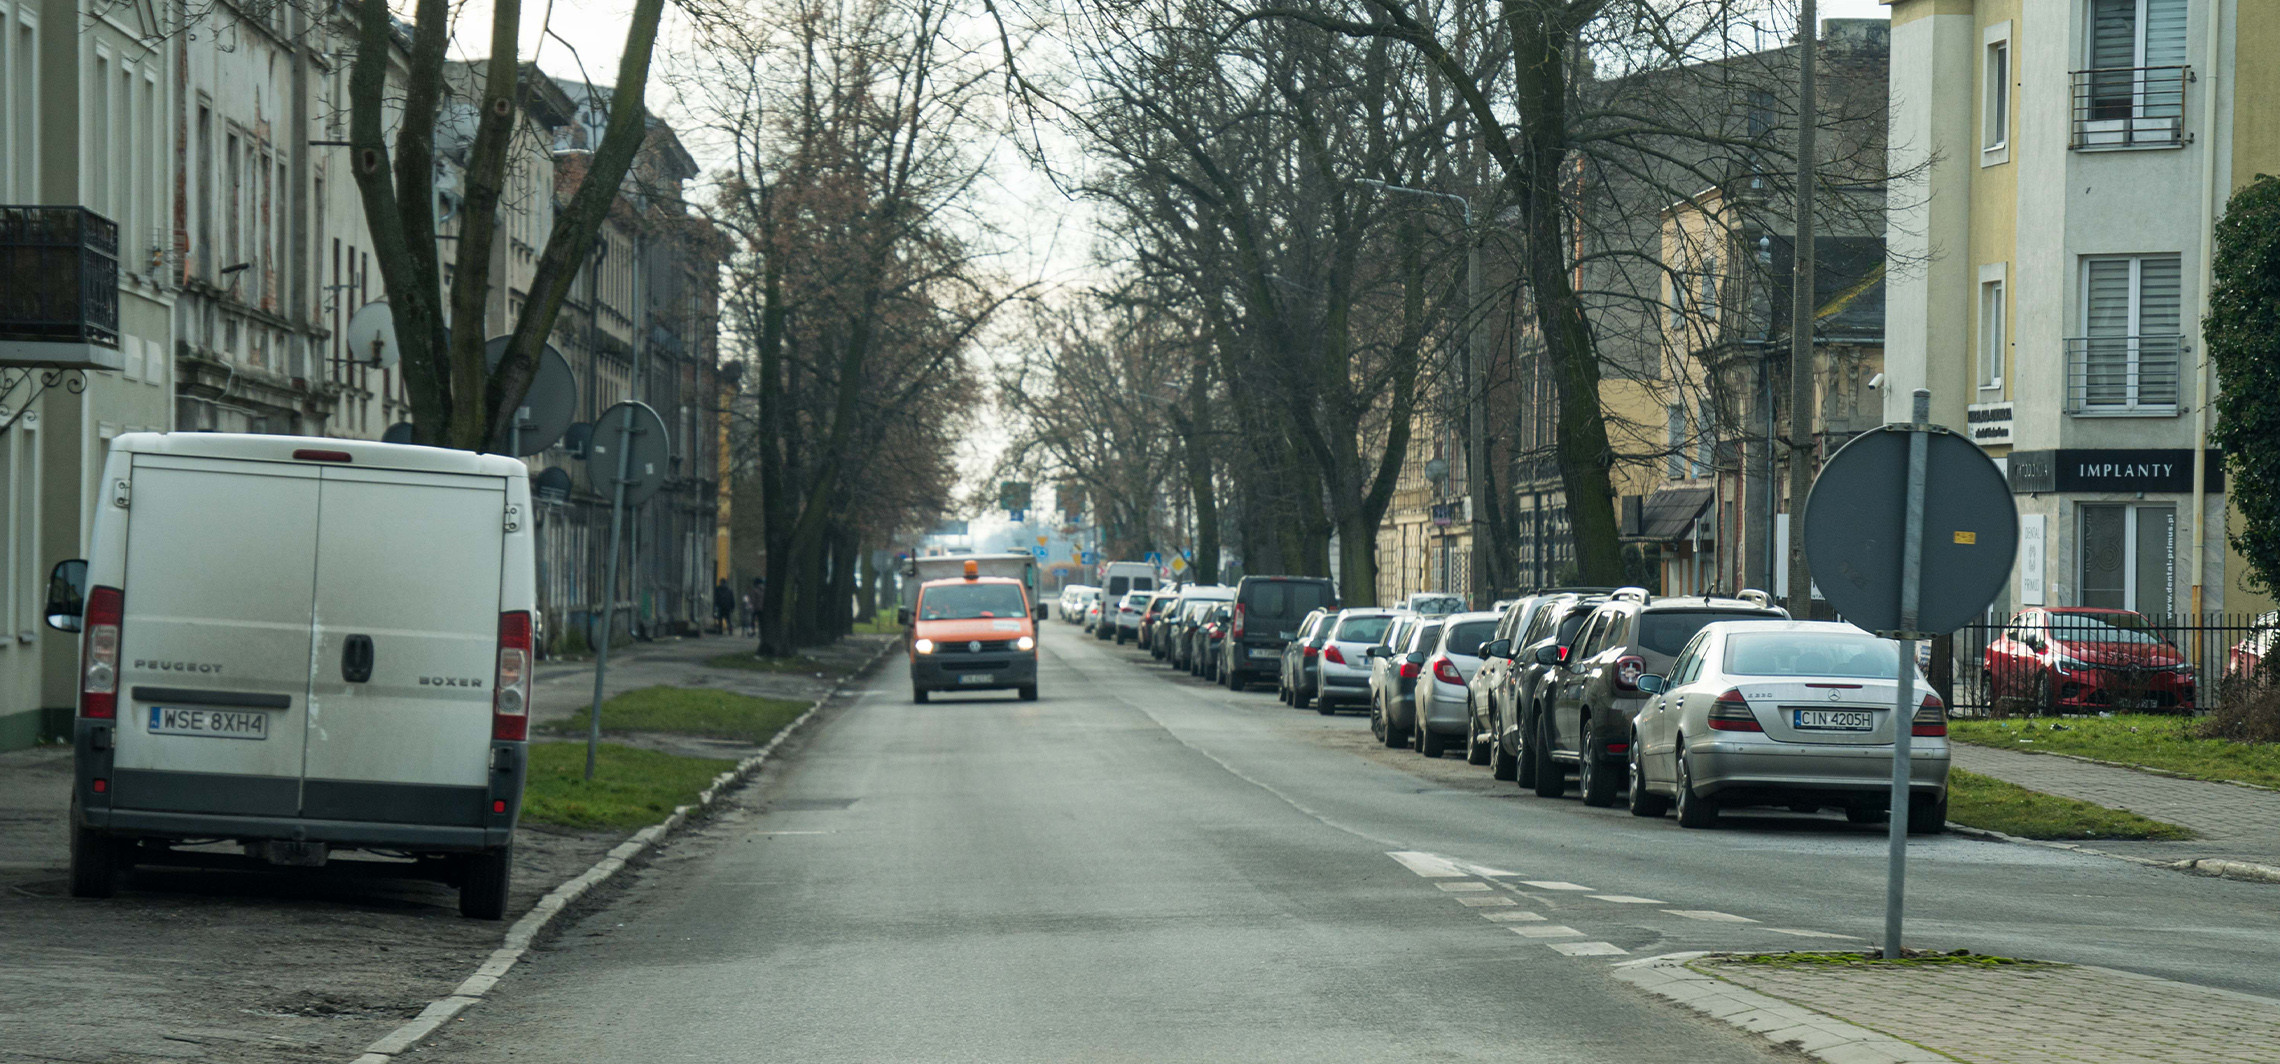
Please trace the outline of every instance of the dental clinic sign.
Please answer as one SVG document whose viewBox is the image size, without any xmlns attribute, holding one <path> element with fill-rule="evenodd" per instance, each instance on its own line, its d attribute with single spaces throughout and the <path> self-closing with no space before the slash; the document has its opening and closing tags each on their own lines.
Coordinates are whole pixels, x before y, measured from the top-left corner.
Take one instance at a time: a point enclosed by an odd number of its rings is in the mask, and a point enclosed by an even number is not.
<svg viewBox="0 0 2280 1064">
<path fill-rule="evenodd" d="M 2056 492 L 2105 493 L 2132 492 L 2189 493 L 2193 488 L 2193 452 L 2188 449 L 2060 449 L 2012 452 L 2005 467 L 2013 494 Z M 2223 490 L 2223 465 L 2220 452 L 2212 450 L 2207 453 L 2205 476 L 2208 491 Z"/>
</svg>

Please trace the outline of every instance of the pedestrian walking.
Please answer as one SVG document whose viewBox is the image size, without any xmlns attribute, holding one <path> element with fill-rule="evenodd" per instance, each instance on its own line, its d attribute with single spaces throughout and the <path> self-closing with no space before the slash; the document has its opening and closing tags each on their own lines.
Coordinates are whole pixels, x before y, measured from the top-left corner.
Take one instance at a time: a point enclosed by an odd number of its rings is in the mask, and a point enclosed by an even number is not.
<svg viewBox="0 0 2280 1064">
<path fill-rule="evenodd" d="M 729 623 L 735 609 L 736 597 L 728 582 L 724 579 L 717 582 L 714 592 L 714 613 L 719 634 L 726 635 L 729 631 Z"/>
</svg>

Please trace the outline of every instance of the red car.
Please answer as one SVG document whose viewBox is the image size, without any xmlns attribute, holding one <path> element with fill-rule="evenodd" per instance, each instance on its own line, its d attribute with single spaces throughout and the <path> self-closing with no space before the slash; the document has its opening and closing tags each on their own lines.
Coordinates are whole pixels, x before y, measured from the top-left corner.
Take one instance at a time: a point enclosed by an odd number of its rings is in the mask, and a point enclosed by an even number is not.
<svg viewBox="0 0 2280 1064">
<path fill-rule="evenodd" d="M 2028 609 L 2015 616 L 1985 652 L 1982 679 L 1992 701 L 2024 704 L 2030 711 L 2045 714 L 2112 711 L 2187 712 L 2195 705 L 2195 673 L 2182 652 L 2159 633 L 2143 615 L 2125 610 L 2076 607 Z"/>
<path fill-rule="evenodd" d="M 2225 673 L 2227 678 L 2244 678 L 2256 676 L 2280 640 L 2280 612 L 2268 612 L 2255 618 L 2248 635 L 2229 650 Z"/>
</svg>

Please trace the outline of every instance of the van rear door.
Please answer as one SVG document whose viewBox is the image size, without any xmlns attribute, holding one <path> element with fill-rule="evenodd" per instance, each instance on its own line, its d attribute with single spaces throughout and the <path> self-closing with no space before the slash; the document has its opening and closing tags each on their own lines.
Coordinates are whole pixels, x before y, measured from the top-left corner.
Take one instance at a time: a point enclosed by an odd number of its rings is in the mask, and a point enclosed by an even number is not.
<svg viewBox="0 0 2280 1064">
<path fill-rule="evenodd" d="M 303 815 L 311 818 L 477 826 L 487 812 L 487 767 L 500 603 L 506 481 L 497 477 L 326 467 L 318 509 L 313 650 L 307 728 Z"/>
<path fill-rule="evenodd" d="M 138 454 L 133 463 L 123 595 L 120 701 L 112 791 L 114 808 L 249 816 L 296 816 L 300 809 L 311 646 L 309 624 L 315 573 L 318 471 L 306 465 Z"/>
</svg>

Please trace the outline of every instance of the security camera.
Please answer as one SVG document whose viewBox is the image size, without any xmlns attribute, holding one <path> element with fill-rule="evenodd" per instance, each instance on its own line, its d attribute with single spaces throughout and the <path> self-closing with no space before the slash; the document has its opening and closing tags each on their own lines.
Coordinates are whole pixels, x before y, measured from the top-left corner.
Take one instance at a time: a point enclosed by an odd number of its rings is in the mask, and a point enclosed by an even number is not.
<svg viewBox="0 0 2280 1064">
<path fill-rule="evenodd" d="M 1876 373 L 1868 382 L 1866 386 L 1872 390 L 1881 389 L 1885 380 L 1885 376 L 1881 373 Z"/>
</svg>

